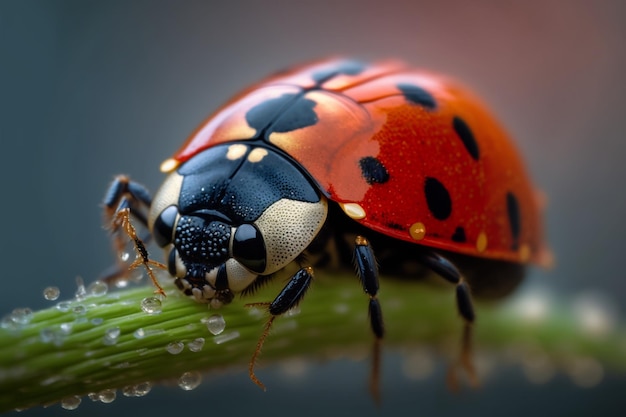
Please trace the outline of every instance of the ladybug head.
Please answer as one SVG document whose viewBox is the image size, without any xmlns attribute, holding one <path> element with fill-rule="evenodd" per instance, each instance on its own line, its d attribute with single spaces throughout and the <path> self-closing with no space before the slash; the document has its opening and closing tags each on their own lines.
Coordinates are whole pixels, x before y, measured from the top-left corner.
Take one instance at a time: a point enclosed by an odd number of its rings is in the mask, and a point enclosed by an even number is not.
<svg viewBox="0 0 626 417">
<path fill-rule="evenodd" d="M 263 157 L 253 155 L 256 147 L 237 144 L 219 146 L 203 151 L 171 173 L 155 196 L 150 212 L 149 223 L 155 242 L 166 250 L 169 271 L 184 292 L 199 301 L 215 304 L 228 303 L 235 293 L 243 291 L 260 275 L 270 275 L 284 268 L 303 252 L 315 237 L 326 219 L 327 203 L 310 181 L 289 161 L 269 149 L 263 148 Z M 233 147 L 240 147 L 235 158 Z"/>
</svg>

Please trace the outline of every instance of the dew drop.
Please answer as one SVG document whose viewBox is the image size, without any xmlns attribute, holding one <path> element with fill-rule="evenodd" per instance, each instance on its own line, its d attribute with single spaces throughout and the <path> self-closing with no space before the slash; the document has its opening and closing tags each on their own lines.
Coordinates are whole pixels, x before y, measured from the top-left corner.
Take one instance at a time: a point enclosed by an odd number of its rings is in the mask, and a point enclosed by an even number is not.
<svg viewBox="0 0 626 417">
<path fill-rule="evenodd" d="M 600 337 L 608 336 L 614 332 L 618 322 L 618 310 L 615 304 L 604 294 L 593 292 L 585 292 L 576 298 L 573 305 L 574 313 L 581 327 L 589 336 Z"/>
<path fill-rule="evenodd" d="M 545 319 L 550 311 L 550 298 L 548 294 L 545 290 L 533 290 L 519 296 L 513 306 L 519 316 L 525 321 L 531 323 L 538 323 Z"/>
<path fill-rule="evenodd" d="M 123 251 L 119 253 L 119 257 L 122 262 L 128 262 L 131 257 L 131 253 L 127 251 Z"/>
<path fill-rule="evenodd" d="M 205 343 L 205 339 L 203 338 L 197 338 L 191 342 L 188 343 L 188 347 L 190 351 L 195 352 L 199 352 L 202 350 Z"/>
<path fill-rule="evenodd" d="M 146 335 L 146 333 L 144 329 L 142 328 L 140 328 L 134 331 L 133 336 L 137 339 L 141 339 L 145 337 Z"/>
<path fill-rule="evenodd" d="M 106 295 L 108 291 L 108 285 L 104 282 L 99 280 L 90 284 L 87 288 L 87 294 L 90 296 L 98 297 Z"/>
<path fill-rule="evenodd" d="M 58 299 L 60 295 L 60 291 L 58 287 L 52 286 L 48 287 L 46 287 L 43 291 L 43 295 L 46 300 L 48 300 L 53 301 Z"/>
<path fill-rule="evenodd" d="M 140 383 L 134 386 L 135 396 L 137 397 L 141 397 L 146 395 L 151 391 L 152 387 L 152 383 L 148 381 L 145 382 L 141 383 Z"/>
<path fill-rule="evenodd" d="M 54 339 L 54 332 L 49 328 L 45 328 L 40 331 L 40 335 L 39 335 L 41 342 L 45 343 L 49 343 L 53 341 Z"/>
<path fill-rule="evenodd" d="M 583 388 L 590 388 L 600 383 L 604 376 L 604 370 L 602 364 L 594 358 L 585 357 L 581 358 L 576 358 L 568 365 L 566 370 L 575 384 Z"/>
<path fill-rule="evenodd" d="M 206 325 L 210 333 L 214 335 L 219 335 L 224 331 L 226 324 L 225 320 L 222 315 L 218 314 L 214 314 L 207 318 L 203 318 L 201 321 Z"/>
<path fill-rule="evenodd" d="M 62 301 L 57 304 L 56 307 L 57 310 L 63 312 L 67 312 L 69 311 L 71 307 L 71 303 L 68 301 Z"/>
<path fill-rule="evenodd" d="M 124 386 L 121 391 L 123 396 L 128 397 L 135 397 L 135 387 L 133 386 Z"/>
<path fill-rule="evenodd" d="M 116 398 L 116 390 L 112 389 L 107 389 L 102 391 L 98 394 L 98 396 L 99 400 L 103 403 L 112 403 Z"/>
<path fill-rule="evenodd" d="M 103 341 L 105 345 L 115 345 L 117 342 L 121 334 L 121 332 L 120 328 L 116 326 L 105 330 L 105 334 L 103 338 Z"/>
<path fill-rule="evenodd" d="M 72 310 L 74 314 L 78 316 L 85 315 L 87 311 L 87 308 L 83 305 L 82 304 L 75 306 Z"/>
<path fill-rule="evenodd" d="M 63 335 L 67 335 L 71 334 L 73 325 L 73 323 L 69 322 L 65 323 L 60 324 L 60 331 Z"/>
<path fill-rule="evenodd" d="M 241 334 L 237 331 L 230 331 L 232 332 L 225 333 L 215 337 L 213 340 L 215 344 L 222 344 L 232 340 L 237 339 L 240 335 Z"/>
<path fill-rule="evenodd" d="M 53 344 L 58 347 L 60 347 L 64 344 L 65 340 L 65 334 L 61 331 L 56 331 L 54 332 L 53 333 Z"/>
<path fill-rule="evenodd" d="M 142 268 L 137 268 L 129 273 L 129 281 L 135 283 L 139 283 L 143 280 L 145 275 L 144 273 L 144 269 Z M 158 271 L 154 271 L 156 275 L 158 275 Z"/>
<path fill-rule="evenodd" d="M 78 396 L 72 396 L 62 399 L 61 403 L 61 407 L 67 410 L 74 410 L 78 408 L 81 402 L 81 398 Z"/>
<path fill-rule="evenodd" d="M 2 318 L 1 324 L 0 322 L 0 327 L 7 330 L 13 330 L 15 331 L 19 329 L 19 327 L 15 322 L 10 315 L 7 315 Z"/>
<path fill-rule="evenodd" d="M 90 320 L 91 324 L 94 324 L 92 325 L 97 326 L 103 323 L 104 321 L 104 319 L 102 318 L 94 318 Z"/>
<path fill-rule="evenodd" d="M 162 305 L 160 300 L 156 297 L 147 297 L 142 300 L 141 305 L 141 310 L 148 314 L 153 315 L 160 314 L 162 310 Z"/>
<path fill-rule="evenodd" d="M 99 395 L 98 393 L 92 392 L 91 393 L 87 393 L 89 394 L 87 395 L 90 400 L 94 402 L 98 402 L 100 400 Z"/>
<path fill-rule="evenodd" d="M 185 372 L 179 379 L 178 383 L 179 387 L 186 391 L 190 391 L 198 387 L 202 381 L 202 376 L 199 372 L 195 371 L 191 371 L 189 372 Z"/>
<path fill-rule="evenodd" d="M 32 319 L 34 314 L 30 308 L 17 308 L 12 311 L 10 317 L 13 322 L 19 325 L 25 325 L 29 323 Z"/>
<path fill-rule="evenodd" d="M 184 343 L 177 341 L 178 342 L 173 342 L 169 343 L 166 347 L 166 349 L 170 354 L 175 355 L 179 354 L 183 351 L 184 347 Z"/>
<path fill-rule="evenodd" d="M 76 279 L 77 287 L 77 289 L 75 293 L 75 299 L 78 301 L 82 301 L 86 298 L 87 294 L 87 293 L 82 277 L 78 276 Z"/>
<path fill-rule="evenodd" d="M 115 281 L 115 287 L 119 289 L 122 289 L 127 287 L 129 283 L 130 282 L 126 279 L 119 279 Z"/>
</svg>

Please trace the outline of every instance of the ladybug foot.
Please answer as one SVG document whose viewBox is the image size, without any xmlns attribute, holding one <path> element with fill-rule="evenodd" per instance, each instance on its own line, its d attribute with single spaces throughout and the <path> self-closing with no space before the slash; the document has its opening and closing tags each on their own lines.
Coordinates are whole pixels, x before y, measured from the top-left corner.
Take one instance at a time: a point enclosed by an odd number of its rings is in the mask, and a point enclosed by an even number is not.
<svg viewBox="0 0 626 417">
<path fill-rule="evenodd" d="M 152 268 L 166 269 L 165 265 L 149 258 L 148 252 L 143 242 L 138 236 L 135 229 L 130 220 L 130 208 L 126 207 L 116 212 L 113 221 L 113 225 L 117 228 L 121 227 L 128 236 L 133 242 L 137 257 L 130 266 L 129 271 L 143 265 L 152 282 L 156 288 L 155 293 L 165 296 L 167 295 L 159 283 Z"/>
<path fill-rule="evenodd" d="M 466 323 L 464 327 L 462 342 L 462 350 L 456 362 L 449 369 L 447 373 L 447 384 L 450 390 L 455 392 L 459 390 L 459 374 L 464 373 L 467 378 L 467 382 L 471 388 L 477 388 L 481 385 L 475 368 L 471 349 L 472 333 L 472 328 L 470 323 Z"/>
</svg>

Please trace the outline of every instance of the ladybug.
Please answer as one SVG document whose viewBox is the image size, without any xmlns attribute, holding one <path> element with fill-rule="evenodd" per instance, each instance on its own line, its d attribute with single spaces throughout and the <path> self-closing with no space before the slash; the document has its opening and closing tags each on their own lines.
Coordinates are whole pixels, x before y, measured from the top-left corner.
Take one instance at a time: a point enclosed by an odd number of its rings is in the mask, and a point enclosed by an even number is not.
<svg viewBox="0 0 626 417">
<path fill-rule="evenodd" d="M 144 265 L 160 292 L 152 267 L 167 268 L 178 288 L 192 299 L 217 307 L 229 303 L 237 293 L 248 293 L 295 264 L 283 289 L 267 307 L 270 316 L 250 364 L 250 379 L 264 387 L 255 375 L 254 364 L 274 319 L 298 304 L 313 281 L 314 268 L 353 265 L 369 301 L 369 316 L 376 347 L 385 334 L 379 297 L 378 269 L 391 276 L 427 268 L 456 286 L 456 305 L 464 323 L 460 364 L 474 375 L 470 357 L 471 329 L 475 318 L 471 295 L 499 296 L 510 292 L 521 279 L 528 263 L 546 264 L 539 205 L 531 182 L 512 141 L 477 97 L 451 79 L 425 71 L 412 69 L 399 62 L 366 63 L 348 59 L 330 59 L 276 74 L 235 97 L 205 121 L 161 168 L 168 175 L 153 199 L 143 186 L 122 175 L 114 180 L 104 201 L 106 213 L 113 225 L 118 247 L 123 246 L 120 230 L 132 238 L 139 255 L 133 266 Z M 129 217 L 148 227 L 150 238 L 165 250 L 165 265 L 151 260 Z M 373 374 L 377 374 L 379 349 L 375 349 Z"/>
</svg>

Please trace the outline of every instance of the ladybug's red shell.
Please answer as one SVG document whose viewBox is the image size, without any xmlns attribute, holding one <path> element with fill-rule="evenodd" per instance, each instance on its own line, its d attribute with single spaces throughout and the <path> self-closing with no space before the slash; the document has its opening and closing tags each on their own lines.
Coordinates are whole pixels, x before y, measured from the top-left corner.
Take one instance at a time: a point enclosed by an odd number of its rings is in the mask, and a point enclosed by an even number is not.
<svg viewBox="0 0 626 417">
<path fill-rule="evenodd" d="M 212 116 L 197 130 L 174 156 L 175 162 L 182 163 L 202 150 L 223 142 L 254 140 L 279 148 L 300 164 L 330 200 L 340 203 L 346 212 L 361 224 L 391 237 L 427 246 L 479 257 L 517 262 L 543 261 L 543 244 L 539 210 L 535 194 L 518 153 L 508 136 L 476 97 L 449 79 L 426 72 L 409 69 L 398 63 L 368 65 L 352 60 L 329 60 L 275 76 L 242 93 Z"/>
</svg>

